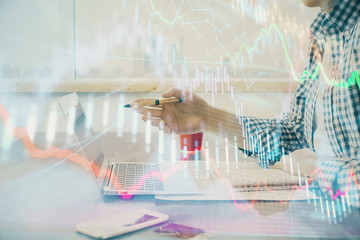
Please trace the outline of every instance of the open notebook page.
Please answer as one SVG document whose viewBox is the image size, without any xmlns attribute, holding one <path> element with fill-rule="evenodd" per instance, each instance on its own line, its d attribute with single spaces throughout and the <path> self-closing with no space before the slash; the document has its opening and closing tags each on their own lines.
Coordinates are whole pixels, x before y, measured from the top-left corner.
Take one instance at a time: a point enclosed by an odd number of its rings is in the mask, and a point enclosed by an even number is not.
<svg viewBox="0 0 360 240">
<path fill-rule="evenodd" d="M 309 178 L 301 177 L 289 173 L 282 170 L 276 169 L 265 169 L 258 165 L 257 161 L 249 161 L 245 162 L 229 162 L 228 164 L 225 162 L 220 162 L 218 167 L 216 164 L 211 164 L 210 170 L 212 175 L 217 177 L 220 179 L 226 179 L 230 182 L 233 187 L 238 188 L 249 188 L 246 190 L 250 190 L 253 188 L 270 186 L 274 189 L 286 189 L 290 188 L 294 185 L 298 186 L 301 185 L 305 185 L 305 182 L 309 180 Z M 297 172 L 297 170 L 293 172 Z"/>
</svg>

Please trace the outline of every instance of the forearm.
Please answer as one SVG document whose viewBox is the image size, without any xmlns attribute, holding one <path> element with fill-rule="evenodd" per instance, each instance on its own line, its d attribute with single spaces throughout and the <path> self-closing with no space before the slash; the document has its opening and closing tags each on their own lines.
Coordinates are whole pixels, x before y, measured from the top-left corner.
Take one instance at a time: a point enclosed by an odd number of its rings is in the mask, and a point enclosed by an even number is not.
<svg viewBox="0 0 360 240">
<path fill-rule="evenodd" d="M 243 131 L 242 126 L 239 121 L 235 115 L 220 109 L 209 107 L 204 120 L 205 124 L 205 130 L 212 133 L 225 138 L 225 137 L 229 139 L 229 141 L 237 140 L 237 144 L 239 148 L 244 148 L 243 139 Z"/>
<path fill-rule="evenodd" d="M 220 109 L 208 107 L 204 118 L 205 128 L 206 131 L 212 132 L 222 137 L 227 137 L 229 141 L 233 140 L 236 135 L 238 147 L 239 147 L 247 151 L 246 152 L 259 159 L 264 165 L 279 161 L 282 155 L 308 146 L 300 141 L 299 137 L 302 133 L 301 120 L 293 116 L 290 119 L 288 115 L 278 119 L 262 119 L 250 117 L 245 117 L 237 118 L 236 115 L 229 113 Z"/>
<path fill-rule="evenodd" d="M 248 153 L 257 158 L 266 165 L 280 160 L 281 156 L 288 153 L 304 147 L 306 147 L 306 145 L 301 144 L 293 124 L 295 124 L 301 131 L 301 123 L 295 118 L 290 119 L 286 116 L 278 119 L 262 119 L 244 116 L 238 120 L 234 114 L 228 113 L 222 110 L 210 108 L 206 125 L 208 131 L 227 137 L 231 140 L 232 136 L 237 136 L 238 146 L 243 149 Z"/>
<path fill-rule="evenodd" d="M 338 159 L 340 160 L 335 162 L 340 166 L 341 170 L 338 172 L 332 172 L 332 174 L 336 176 L 335 178 L 337 186 L 337 189 L 333 187 L 333 195 L 336 195 L 338 190 L 341 192 L 340 196 L 344 197 L 345 202 L 355 207 L 360 208 L 360 188 L 359 184 L 360 174 L 360 159 L 353 159 L 344 164 L 344 160 Z M 331 178 L 327 175 L 334 169 L 330 169 L 323 167 L 324 174 L 326 179 Z M 323 166 L 331 166 L 330 164 L 326 164 L 327 161 L 325 159 Z"/>
</svg>

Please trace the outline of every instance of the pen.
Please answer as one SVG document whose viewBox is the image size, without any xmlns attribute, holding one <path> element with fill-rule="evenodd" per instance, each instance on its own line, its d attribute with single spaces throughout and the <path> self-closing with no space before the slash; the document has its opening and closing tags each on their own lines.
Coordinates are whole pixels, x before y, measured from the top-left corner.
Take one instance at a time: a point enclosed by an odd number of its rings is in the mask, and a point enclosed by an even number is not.
<svg viewBox="0 0 360 240">
<path fill-rule="evenodd" d="M 133 103 L 131 104 L 127 104 L 122 107 L 126 108 L 130 108 L 135 106 L 139 107 L 144 106 L 153 106 L 165 104 L 169 103 L 173 103 L 182 102 L 182 100 L 178 98 L 166 98 L 162 99 L 155 99 L 147 100 L 140 102 Z"/>
</svg>

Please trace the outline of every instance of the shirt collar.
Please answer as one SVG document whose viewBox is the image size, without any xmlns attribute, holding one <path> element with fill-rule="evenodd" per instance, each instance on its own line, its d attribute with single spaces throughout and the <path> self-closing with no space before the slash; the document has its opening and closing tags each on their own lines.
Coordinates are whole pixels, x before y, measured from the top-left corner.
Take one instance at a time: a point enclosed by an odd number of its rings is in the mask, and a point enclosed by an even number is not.
<svg viewBox="0 0 360 240">
<path fill-rule="evenodd" d="M 339 0 L 338 2 L 330 13 L 326 13 L 324 10 L 320 10 L 320 11 L 316 18 L 311 25 L 310 29 L 313 35 L 314 35 L 321 30 L 325 32 L 333 28 L 341 32 L 349 31 L 353 29 L 358 20 L 360 13 L 360 3 L 359 5 L 360 0 Z"/>
</svg>

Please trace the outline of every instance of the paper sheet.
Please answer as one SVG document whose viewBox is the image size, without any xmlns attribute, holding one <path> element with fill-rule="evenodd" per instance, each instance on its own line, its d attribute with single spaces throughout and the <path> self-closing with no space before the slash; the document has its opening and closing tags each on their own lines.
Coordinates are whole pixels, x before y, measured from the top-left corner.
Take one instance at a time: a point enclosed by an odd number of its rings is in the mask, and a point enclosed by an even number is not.
<svg viewBox="0 0 360 240">
<path fill-rule="evenodd" d="M 265 191 L 261 191 L 255 192 L 257 191 L 245 192 L 238 192 L 234 191 L 233 194 L 210 194 L 188 195 L 156 195 L 155 199 L 161 200 L 174 201 L 217 201 L 240 200 L 259 200 L 278 201 L 305 200 L 318 199 L 310 190 L 307 195 L 306 190 L 298 190 L 294 191 L 288 190 L 282 190 L 280 191 L 271 192 Z"/>
<path fill-rule="evenodd" d="M 253 161 L 245 162 L 230 162 L 228 163 L 220 161 L 219 167 L 213 164 L 210 169 L 212 175 L 227 179 L 231 182 L 232 186 L 237 187 L 242 187 L 247 186 L 247 187 L 260 185 L 261 186 L 265 185 L 272 186 L 290 186 L 290 189 L 294 184 L 297 185 L 305 184 L 306 179 L 303 177 L 296 176 L 279 169 L 265 169 L 259 166 L 257 162 Z"/>
<path fill-rule="evenodd" d="M 177 201 L 194 200 L 260 200 L 279 201 L 302 200 L 313 199 L 317 197 L 306 187 L 305 181 L 309 179 L 293 175 L 278 169 L 269 169 L 265 170 L 259 166 L 256 162 L 241 162 L 237 163 L 233 162 L 220 162 L 218 166 L 213 163 L 211 163 L 207 171 L 204 167 L 204 162 L 199 163 L 199 170 L 196 170 L 194 162 L 188 162 L 186 169 L 188 174 L 196 185 L 199 190 L 199 194 L 163 195 L 156 195 L 155 198 L 161 200 Z"/>
</svg>

